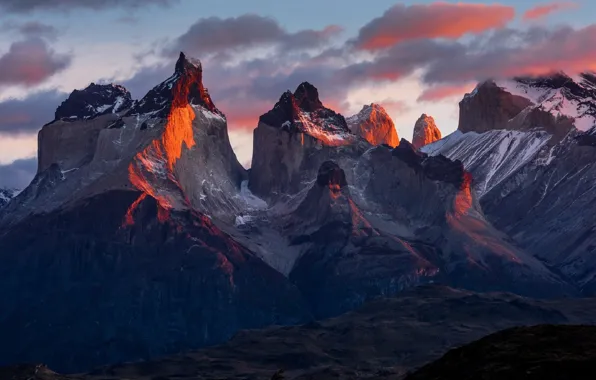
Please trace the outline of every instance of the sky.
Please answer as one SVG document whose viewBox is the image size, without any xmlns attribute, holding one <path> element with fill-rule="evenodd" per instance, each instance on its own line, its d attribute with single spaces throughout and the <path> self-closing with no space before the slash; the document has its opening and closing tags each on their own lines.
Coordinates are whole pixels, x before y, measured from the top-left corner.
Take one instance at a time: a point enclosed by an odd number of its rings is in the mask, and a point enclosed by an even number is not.
<svg viewBox="0 0 596 380">
<path fill-rule="evenodd" d="M 394 120 L 399 136 L 411 140 L 414 123 L 423 113 L 433 116 L 444 136 L 457 129 L 459 100 L 481 80 L 522 75 L 541 75 L 559 69 L 571 74 L 596 68 L 596 2 L 589 0 L 565 1 L 514 0 L 461 2 L 373 0 L 367 2 L 348 0 L 304 0 L 291 2 L 275 0 L 0 0 L 0 186 L 22 188 L 30 181 L 36 170 L 37 133 L 44 124 L 52 120 L 55 108 L 75 89 L 83 89 L 92 82 L 123 84 L 137 99 L 172 74 L 180 50 L 203 61 L 204 81 L 217 107 L 226 114 L 233 147 L 241 163 L 249 167 L 252 150 L 252 133 L 260 115 L 271 109 L 284 91 L 293 90 L 304 80 L 318 87 L 323 103 L 347 117 L 358 112 L 365 104 L 380 103 Z"/>
</svg>

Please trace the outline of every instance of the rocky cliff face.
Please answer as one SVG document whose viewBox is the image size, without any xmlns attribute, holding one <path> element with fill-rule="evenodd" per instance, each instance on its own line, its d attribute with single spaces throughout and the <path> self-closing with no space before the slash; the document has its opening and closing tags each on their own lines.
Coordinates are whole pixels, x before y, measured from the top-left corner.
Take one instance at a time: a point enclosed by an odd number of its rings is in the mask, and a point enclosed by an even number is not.
<svg viewBox="0 0 596 380">
<path fill-rule="evenodd" d="M 393 148 L 399 145 L 399 138 L 393 122 L 391 118 L 382 106 L 373 103 L 369 105 L 365 105 L 359 113 L 346 119 L 348 126 L 353 133 L 363 138 L 373 145 L 380 145 L 384 144 Z"/>
<path fill-rule="evenodd" d="M 474 132 L 481 133 L 493 130 L 502 129 L 506 129 L 507 123 L 525 109 L 533 104 L 530 100 L 524 97 L 511 94 L 504 89 L 500 87 L 493 81 L 487 81 L 478 85 L 472 93 L 466 95 L 463 100 L 459 103 L 459 121 L 458 130 L 464 133 L 469 132 Z"/>
<path fill-rule="evenodd" d="M 195 209 L 214 217 L 221 217 L 233 222 L 235 212 L 244 206 L 235 201 L 242 180 L 246 178 L 246 172 L 238 162 L 229 141 L 225 116 L 215 107 L 202 83 L 202 68 L 199 62 L 191 60 L 181 53 L 173 75 L 154 88 L 142 99 L 134 102 L 126 112 L 95 114 L 88 118 L 79 118 L 73 121 L 58 120 L 43 127 L 39 134 L 39 178 L 52 177 L 59 170 L 61 179 L 48 192 L 25 192 L 20 196 L 18 210 L 10 216 L 14 220 L 31 213 L 50 212 L 68 203 L 110 190 L 138 190 L 157 199 L 165 212 L 172 209 Z M 70 95 L 70 103 L 79 104 L 79 96 L 86 100 L 85 91 Z"/>
<path fill-rule="evenodd" d="M 441 133 L 435 123 L 434 118 L 423 113 L 420 118 L 416 122 L 414 128 L 413 135 L 412 144 L 414 148 L 419 149 L 424 146 L 432 143 L 441 139 Z"/>
<path fill-rule="evenodd" d="M 324 161 L 332 159 L 349 160 L 362 154 L 370 145 L 352 133 L 349 129 L 343 116 L 325 107 L 319 99 L 317 88 L 306 82 L 300 85 L 294 93 L 288 92 L 284 93 L 273 109 L 260 117 L 258 127 L 254 130 L 253 154 L 249 185 L 250 189 L 257 195 L 266 199 L 274 200 L 280 197 L 290 196 L 303 188 L 303 182 L 312 180 L 316 175 L 318 168 Z"/>
<path fill-rule="evenodd" d="M 481 198 L 481 205 L 488 218 L 496 227 L 509 234 L 518 245 L 558 270 L 586 293 L 592 294 L 596 288 L 593 281 L 596 265 L 589 252 L 594 244 L 594 213 L 590 211 L 594 202 L 592 182 L 596 176 L 594 169 L 593 130 L 578 131 L 596 123 L 593 112 L 596 107 L 593 77 L 585 73 L 577 83 L 563 73 L 551 77 L 535 78 L 520 78 L 502 82 L 496 92 L 511 99 L 522 97 L 532 103 L 499 129 L 480 133 L 463 133 L 459 131 L 423 149 L 428 154 L 443 154 L 453 159 L 460 159 L 474 176 L 474 186 Z M 467 94 L 462 103 L 472 104 L 477 94 Z M 472 113 L 482 111 L 482 105 L 476 104 L 479 108 Z"/>
<path fill-rule="evenodd" d="M 73 121 L 59 120 L 44 126 L 40 134 L 40 169 L 34 180 L 4 209 L 0 219 L 1 293 L 11 295 L 2 301 L 0 335 L 5 337 L 0 344 L 1 363 L 43 361 L 63 371 L 77 371 L 104 364 L 153 357 L 226 340 L 238 330 L 274 324 L 291 324 L 309 320 L 310 312 L 300 293 L 287 279 L 217 227 L 233 225 L 236 210 L 247 206 L 240 185 L 246 174 L 237 161 L 229 142 L 225 117 L 212 103 L 202 83 L 201 64 L 181 54 L 173 75 L 123 112 L 86 115 Z M 73 103 L 81 94 L 76 92 L 67 103 Z"/>
</svg>

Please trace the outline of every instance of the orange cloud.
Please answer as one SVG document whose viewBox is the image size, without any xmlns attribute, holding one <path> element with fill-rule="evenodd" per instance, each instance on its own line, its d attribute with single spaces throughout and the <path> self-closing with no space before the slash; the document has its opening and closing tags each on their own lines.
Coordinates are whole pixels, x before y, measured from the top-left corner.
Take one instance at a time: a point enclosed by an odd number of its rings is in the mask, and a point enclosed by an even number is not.
<svg viewBox="0 0 596 380">
<path fill-rule="evenodd" d="M 417 5 L 407 6 L 400 4 L 394 6 L 385 12 L 381 17 L 374 19 L 361 29 L 355 43 L 358 48 L 366 50 L 375 50 L 387 48 L 404 41 L 425 38 L 438 38 L 457 39 L 467 34 L 477 34 L 489 30 L 502 28 L 515 18 L 515 9 L 510 6 L 495 4 L 488 5 L 482 4 L 469 4 L 461 3 L 453 4 L 442 2 L 425 5 Z"/>
<path fill-rule="evenodd" d="M 526 11 L 523 15 L 523 19 L 527 21 L 539 19 L 547 16 L 555 12 L 576 8 L 578 4 L 574 2 L 562 1 L 564 2 L 554 2 L 542 5 L 537 6 Z"/>
<path fill-rule="evenodd" d="M 424 90 L 421 94 L 417 99 L 417 101 L 422 102 L 427 102 L 438 101 L 450 98 L 456 97 L 461 98 L 464 94 L 469 92 L 473 90 L 475 86 L 475 83 L 469 83 L 463 84 L 438 86 L 430 87 Z"/>
</svg>

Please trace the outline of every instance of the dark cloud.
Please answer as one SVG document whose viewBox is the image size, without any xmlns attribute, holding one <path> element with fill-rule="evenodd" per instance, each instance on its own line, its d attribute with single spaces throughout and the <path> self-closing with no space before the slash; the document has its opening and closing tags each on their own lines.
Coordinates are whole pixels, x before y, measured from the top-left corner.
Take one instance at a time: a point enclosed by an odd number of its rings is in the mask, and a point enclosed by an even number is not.
<svg viewBox="0 0 596 380">
<path fill-rule="evenodd" d="M 22 23 L 8 22 L 2 25 L 1 30 L 6 31 L 15 31 L 23 36 L 27 38 L 33 38 L 37 37 L 41 38 L 45 38 L 49 40 L 53 40 L 58 36 L 58 31 L 55 27 L 36 21 L 31 21 Z"/>
<path fill-rule="evenodd" d="M 514 7 L 495 4 L 490 5 L 478 4 L 468 4 L 462 3 L 452 4 L 442 2 L 430 4 L 406 6 L 402 4 L 398 4 L 390 8 L 380 17 L 374 19 L 360 29 L 359 34 L 354 43 L 359 48 L 369 50 L 375 50 L 387 48 L 401 42 L 416 39 L 431 39 L 438 38 L 457 39 L 467 34 L 478 34 L 488 30 L 501 28 L 514 19 L 515 11 Z"/>
<path fill-rule="evenodd" d="M 67 98 L 67 94 L 56 91 L 47 91 L 32 94 L 22 99 L 10 99 L 0 103 L 0 139 L 2 135 L 15 135 L 36 133 L 42 126 L 54 118 L 54 113 L 58 105 Z"/>
<path fill-rule="evenodd" d="M 24 159 L 19 159 L 7 165 L 0 165 L 0 188 L 19 189 L 24 189 L 31 181 L 35 175 L 37 170 L 37 158 L 26 158 Z"/>
<path fill-rule="evenodd" d="M 0 10 L 7 13 L 25 13 L 36 10 L 67 11 L 78 8 L 85 8 L 95 10 L 110 9 L 115 7 L 130 8 L 139 8 L 150 5 L 168 6 L 178 2 L 178 0 L 0 0 Z"/>
<path fill-rule="evenodd" d="M 187 32 L 177 38 L 172 46 L 165 49 L 165 54 L 170 55 L 180 51 L 184 51 L 192 55 L 203 56 L 229 50 L 238 50 L 264 46 L 276 46 L 287 52 L 292 50 L 318 48 L 328 43 L 330 39 L 343 30 L 337 26 L 330 26 L 322 30 L 304 30 L 293 33 L 289 33 L 273 19 L 252 14 L 241 15 L 241 16 L 223 19 L 218 17 L 213 17 L 201 19 L 191 26 Z"/>
<path fill-rule="evenodd" d="M 25 40 L 13 43 L 5 54 L 0 57 L 0 86 L 18 85 L 29 87 L 39 84 L 55 74 L 63 70 L 69 66 L 71 62 L 71 57 L 67 55 L 58 54 L 53 51 L 43 39 L 37 38 L 30 38 Z"/>
</svg>

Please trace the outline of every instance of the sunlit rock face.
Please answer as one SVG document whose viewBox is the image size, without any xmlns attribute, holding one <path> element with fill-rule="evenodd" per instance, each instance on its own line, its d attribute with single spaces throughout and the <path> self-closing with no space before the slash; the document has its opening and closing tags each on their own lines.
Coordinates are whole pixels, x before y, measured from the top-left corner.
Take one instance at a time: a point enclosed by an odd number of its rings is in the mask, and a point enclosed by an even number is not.
<svg viewBox="0 0 596 380">
<path fill-rule="evenodd" d="M 302 182 L 310 180 L 315 177 L 319 167 L 325 160 L 336 159 L 341 162 L 361 155 L 371 145 L 351 132 L 343 116 L 324 106 L 319 97 L 317 88 L 306 82 L 299 85 L 295 92 L 285 92 L 271 110 L 260 117 L 258 125 L 254 132 L 252 164 L 250 174 L 249 187 L 257 195 L 266 199 L 274 199 L 294 194 L 303 188 Z"/>
<path fill-rule="evenodd" d="M 393 148 L 399 145 L 399 138 L 393 122 L 391 118 L 382 106 L 373 103 L 373 104 L 363 106 L 362 110 L 358 114 L 346 119 L 348 126 L 353 133 L 363 138 L 373 145 L 380 145 L 384 144 Z"/>
<path fill-rule="evenodd" d="M 201 63 L 181 54 L 172 76 L 154 88 L 142 99 L 129 104 L 126 110 L 88 115 L 67 120 L 60 119 L 43 127 L 40 133 L 40 169 L 32 183 L 0 212 L 0 293 L 5 294 L 0 311 L 0 363 L 42 362 L 64 372 L 78 372 L 105 364 L 156 357 L 225 341 L 237 331 L 275 324 L 293 324 L 308 321 L 311 314 L 299 291 L 285 277 L 223 231 L 220 226 L 233 225 L 236 210 L 243 207 L 245 202 L 239 194 L 246 172 L 237 161 L 229 141 L 225 115 L 215 107 L 202 83 Z"/>
<path fill-rule="evenodd" d="M 413 134 L 412 145 L 417 149 L 441 139 L 441 133 L 435 123 L 434 118 L 423 113 L 420 118 L 416 122 L 414 128 Z"/>
<path fill-rule="evenodd" d="M 157 199 L 165 214 L 172 209 L 195 209 L 214 217 L 233 219 L 238 206 L 234 198 L 247 174 L 237 160 L 229 140 L 226 118 L 215 106 L 202 82 L 202 67 L 200 63 L 181 54 L 175 66 L 174 74 L 148 92 L 141 100 L 126 103 L 128 109 L 114 108 L 118 112 L 98 113 L 70 120 L 58 119 L 44 126 L 39 134 L 39 164 L 37 184 L 44 182 L 44 189 L 53 184 L 50 191 L 27 191 L 19 196 L 19 211 L 10 215 L 13 220 L 28 213 L 49 212 L 70 202 L 110 190 L 138 190 Z M 85 97 L 86 90 L 73 93 L 65 104 L 79 104 L 78 97 Z M 49 182 L 40 180 L 48 175 L 47 170 L 60 172 L 60 180 Z M 106 85 L 106 88 L 126 92 L 119 86 Z"/>
<path fill-rule="evenodd" d="M 155 123 L 160 124 L 159 131 L 145 148 L 136 154 L 128 168 L 128 175 L 131 183 L 138 189 L 158 200 L 164 210 L 177 209 L 196 209 L 213 216 L 233 218 L 232 214 L 237 208 L 231 197 L 240 190 L 240 184 L 247 174 L 238 162 L 230 144 L 225 116 L 221 111 L 216 108 L 202 82 L 202 67 L 200 62 L 188 58 L 182 53 L 176 65 L 175 74 L 153 89 L 128 112 L 127 116 L 133 118 L 147 118 L 146 122 L 150 127 Z"/>
<path fill-rule="evenodd" d="M 0 365 L 9 362 L 44 362 L 59 370 L 77 371 L 104 364 L 154 357 L 225 341 L 238 330 L 334 316 L 353 309 L 378 296 L 390 296 L 415 285 L 431 282 L 478 290 L 512 291 L 525 295 L 556 296 L 572 294 L 574 289 L 537 259 L 529 255 L 486 220 L 474 187 L 474 177 L 460 160 L 428 154 L 402 139 L 395 149 L 384 143 L 376 146 L 351 131 L 344 117 L 322 104 L 316 88 L 305 81 L 293 93 L 285 92 L 272 110 L 261 116 L 255 132 L 252 167 L 249 176 L 237 161 L 229 141 L 225 114 L 216 107 L 202 83 L 202 64 L 181 54 L 172 75 L 122 111 L 86 115 L 70 120 L 60 119 L 43 127 L 40 137 L 41 168 L 32 183 L 0 211 L 0 294 L 7 294 L 0 309 Z M 577 140 L 582 149 L 591 149 L 592 136 Z"/>
</svg>

